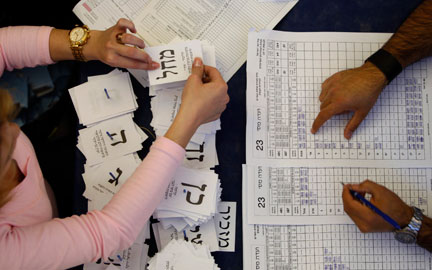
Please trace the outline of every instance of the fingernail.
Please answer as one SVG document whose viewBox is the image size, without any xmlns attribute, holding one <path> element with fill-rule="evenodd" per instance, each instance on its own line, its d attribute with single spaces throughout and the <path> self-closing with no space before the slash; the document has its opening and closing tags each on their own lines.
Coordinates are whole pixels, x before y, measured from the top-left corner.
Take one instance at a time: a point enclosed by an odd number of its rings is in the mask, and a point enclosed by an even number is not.
<svg viewBox="0 0 432 270">
<path fill-rule="evenodd" d="M 151 66 L 154 68 L 156 68 L 160 67 L 160 64 L 156 62 L 152 62 Z"/>
<path fill-rule="evenodd" d="M 351 138 L 353 133 L 350 131 L 348 131 L 346 135 L 347 135 L 347 139 L 350 139 Z"/>
<path fill-rule="evenodd" d="M 202 60 L 201 59 L 197 57 L 197 58 L 194 59 L 194 61 L 193 65 L 196 67 L 200 67 L 202 64 Z"/>
<path fill-rule="evenodd" d="M 312 127 L 310 131 L 312 134 L 315 134 L 315 131 Z"/>
</svg>

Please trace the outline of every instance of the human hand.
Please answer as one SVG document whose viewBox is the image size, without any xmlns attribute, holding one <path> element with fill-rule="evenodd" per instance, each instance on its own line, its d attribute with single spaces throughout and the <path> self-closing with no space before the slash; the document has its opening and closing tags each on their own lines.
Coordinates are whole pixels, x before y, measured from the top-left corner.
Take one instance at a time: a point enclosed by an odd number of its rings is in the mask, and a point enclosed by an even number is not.
<svg viewBox="0 0 432 270">
<path fill-rule="evenodd" d="M 136 34 L 136 29 L 133 23 L 129 20 L 123 18 L 118 20 L 117 24 L 104 31 L 100 31 L 92 30 L 90 33 L 90 38 L 87 45 L 84 46 L 83 53 L 88 60 L 98 60 L 111 66 L 138 69 L 151 70 L 159 68 L 159 63 L 152 61 L 151 57 L 143 50 L 145 45 L 143 40 L 133 35 L 125 32 L 127 29 Z"/>
<path fill-rule="evenodd" d="M 369 180 L 366 180 L 359 184 L 344 184 L 342 195 L 344 206 L 344 210 L 351 218 L 362 232 L 376 232 L 393 231 L 394 227 L 387 222 L 381 217 L 351 195 L 350 190 L 356 191 L 362 194 L 368 193 L 372 195 L 370 202 L 398 223 L 402 228 L 408 225 L 413 215 L 413 209 L 400 199 L 395 193 L 383 186 Z"/>
<path fill-rule="evenodd" d="M 333 116 L 339 114 L 354 111 L 354 114 L 346 126 L 344 132 L 344 138 L 350 139 L 353 133 L 370 111 L 377 100 L 381 92 L 386 85 L 387 81 L 385 76 L 377 67 L 367 62 L 360 67 L 343 71 L 336 73 L 323 82 L 322 89 L 319 99 L 321 102 L 320 111 L 315 120 L 312 126 L 311 132 L 315 134 L 322 125 Z"/>
<path fill-rule="evenodd" d="M 187 81 L 182 94 L 182 100 L 180 108 L 175 118 L 173 123 L 170 127 L 165 136 L 185 148 L 198 127 L 202 124 L 219 119 L 229 101 L 229 97 L 227 93 L 228 87 L 226 83 L 217 69 L 209 66 L 204 66 L 200 58 L 195 58 L 193 63 L 192 72 Z"/>
<path fill-rule="evenodd" d="M 204 66 L 200 58 L 195 58 L 192 73 L 189 77 L 183 90 L 180 111 L 188 114 L 191 119 L 195 119 L 196 123 L 199 125 L 218 119 L 226 107 L 226 105 L 229 101 L 229 97 L 227 93 L 228 87 L 226 83 L 217 69 L 209 66 Z"/>
</svg>

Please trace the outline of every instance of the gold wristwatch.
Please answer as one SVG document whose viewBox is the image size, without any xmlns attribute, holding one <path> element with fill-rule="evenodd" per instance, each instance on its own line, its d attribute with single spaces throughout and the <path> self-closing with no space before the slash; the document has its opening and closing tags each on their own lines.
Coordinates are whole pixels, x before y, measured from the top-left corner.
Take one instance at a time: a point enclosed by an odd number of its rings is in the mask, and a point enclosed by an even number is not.
<svg viewBox="0 0 432 270">
<path fill-rule="evenodd" d="M 84 24 L 81 28 L 80 26 L 76 25 L 76 27 L 72 29 L 69 33 L 70 47 L 72 51 L 74 58 L 79 61 L 86 61 L 82 51 L 83 50 L 83 46 L 87 43 L 90 37 L 90 32 L 89 28 L 85 25 Z"/>
</svg>

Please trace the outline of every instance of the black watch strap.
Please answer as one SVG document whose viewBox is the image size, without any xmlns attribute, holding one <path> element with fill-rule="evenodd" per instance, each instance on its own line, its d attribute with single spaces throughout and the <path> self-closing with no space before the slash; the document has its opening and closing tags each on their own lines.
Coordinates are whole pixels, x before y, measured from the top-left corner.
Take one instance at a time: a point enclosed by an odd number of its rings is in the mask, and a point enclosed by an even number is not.
<svg viewBox="0 0 432 270">
<path fill-rule="evenodd" d="M 364 61 L 368 61 L 372 63 L 373 64 L 384 73 L 387 79 L 388 83 L 390 83 L 402 70 L 402 66 L 396 58 L 391 54 L 383 49 L 379 49 L 379 50 L 370 56 Z"/>
</svg>

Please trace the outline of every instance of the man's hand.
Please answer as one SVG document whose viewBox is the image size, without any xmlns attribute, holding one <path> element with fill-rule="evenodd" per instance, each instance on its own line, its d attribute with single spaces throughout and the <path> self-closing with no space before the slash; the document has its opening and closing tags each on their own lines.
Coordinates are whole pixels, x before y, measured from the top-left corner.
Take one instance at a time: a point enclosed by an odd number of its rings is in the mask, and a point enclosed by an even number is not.
<svg viewBox="0 0 432 270">
<path fill-rule="evenodd" d="M 384 74 L 379 69 L 367 61 L 364 65 L 358 68 L 347 70 L 336 73 L 324 81 L 319 99 L 321 102 L 320 111 L 315 120 L 312 126 L 311 132 L 315 134 L 322 125 L 333 116 L 339 114 L 351 111 L 355 112 L 353 116 L 346 126 L 344 132 L 345 139 L 350 139 L 353 133 L 367 115 L 374 105 L 387 82 Z"/>
<path fill-rule="evenodd" d="M 402 228 L 408 225 L 413 215 L 413 209 L 404 202 L 394 193 L 385 187 L 369 180 L 367 180 L 359 184 L 348 184 L 344 185 L 342 195 L 345 211 L 351 218 L 362 232 L 377 232 L 392 231 L 395 229 L 380 216 L 352 196 L 350 190 L 356 191 L 362 194 L 368 193 L 372 195 L 370 202 L 397 222 Z"/>
</svg>

